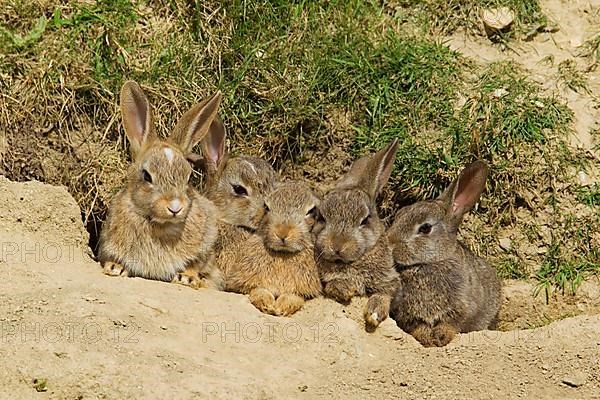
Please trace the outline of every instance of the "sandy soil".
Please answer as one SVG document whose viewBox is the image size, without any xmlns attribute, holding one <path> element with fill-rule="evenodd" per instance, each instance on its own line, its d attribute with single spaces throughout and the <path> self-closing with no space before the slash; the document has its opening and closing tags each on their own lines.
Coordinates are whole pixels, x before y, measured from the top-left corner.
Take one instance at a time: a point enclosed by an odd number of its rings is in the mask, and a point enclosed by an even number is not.
<svg viewBox="0 0 600 400">
<path fill-rule="evenodd" d="M 105 277 L 86 249 L 87 233 L 80 222 L 79 209 L 65 189 L 34 182 L 16 184 L 0 177 L 0 378 L 2 399 L 34 399 L 205 398 L 275 399 L 280 398 L 405 398 L 409 399 L 438 398 L 597 398 L 600 391 L 600 285 L 589 283 L 579 296 L 555 301 L 531 300 L 531 285 L 521 282 L 506 286 L 505 327 L 534 325 L 545 316 L 561 315 L 567 303 L 567 315 L 589 313 L 562 320 L 538 329 L 501 332 L 483 332 L 461 335 L 445 348 L 425 349 L 388 320 L 373 334 L 366 333 L 360 321 L 361 299 L 346 307 L 325 299 L 314 300 L 292 318 L 279 318 L 261 314 L 241 295 L 189 288 L 150 280 Z"/>
</svg>

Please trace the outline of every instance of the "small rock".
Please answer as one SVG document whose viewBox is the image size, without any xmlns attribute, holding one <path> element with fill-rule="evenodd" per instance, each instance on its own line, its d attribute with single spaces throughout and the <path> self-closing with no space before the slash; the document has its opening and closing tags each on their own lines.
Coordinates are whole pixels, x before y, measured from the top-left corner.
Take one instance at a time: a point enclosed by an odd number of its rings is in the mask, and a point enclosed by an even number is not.
<svg viewBox="0 0 600 400">
<path fill-rule="evenodd" d="M 496 35 L 500 33 L 508 30 L 514 21 L 514 13 L 507 7 L 501 7 L 499 8 L 492 8 L 483 10 L 481 18 L 483 22 L 486 33 L 489 37 Z"/>
<path fill-rule="evenodd" d="M 510 251 L 512 248 L 512 243 L 511 239 L 506 237 L 507 238 L 500 238 L 499 240 L 499 244 L 500 248 L 506 251 Z"/>
<path fill-rule="evenodd" d="M 586 383 L 587 377 L 587 375 L 582 373 L 575 373 L 573 374 L 568 376 L 563 379 L 562 382 L 568 386 L 576 388 L 582 386 Z"/>
<path fill-rule="evenodd" d="M 588 186 L 592 183 L 588 175 L 583 171 L 579 171 L 577 174 L 577 178 L 581 186 Z"/>
<path fill-rule="evenodd" d="M 495 89 L 492 93 L 493 96 L 497 98 L 501 98 L 505 96 L 509 93 L 507 89 L 503 88 L 498 88 L 500 89 Z"/>
<path fill-rule="evenodd" d="M 160 329 L 165 330 L 169 329 L 167 327 L 167 326 L 162 325 L 161 324 Z"/>
</svg>

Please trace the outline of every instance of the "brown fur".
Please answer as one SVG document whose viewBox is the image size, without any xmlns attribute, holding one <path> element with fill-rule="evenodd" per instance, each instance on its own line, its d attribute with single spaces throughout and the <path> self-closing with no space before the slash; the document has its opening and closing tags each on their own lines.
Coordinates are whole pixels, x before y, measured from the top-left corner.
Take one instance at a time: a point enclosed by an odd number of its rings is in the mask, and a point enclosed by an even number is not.
<svg viewBox="0 0 600 400">
<path fill-rule="evenodd" d="M 264 214 L 264 200 L 266 195 L 272 191 L 279 180 L 278 176 L 271 166 L 266 161 L 252 157 L 242 156 L 230 158 L 225 148 L 226 134 L 224 127 L 219 120 L 215 120 L 206 138 L 202 143 L 204 158 L 203 166 L 207 176 L 207 196 L 217 206 L 219 213 L 218 224 L 219 236 L 216 246 L 216 261 L 219 268 L 224 275 L 228 274 L 229 266 L 236 262 L 239 244 L 245 242 L 255 231 Z M 243 191 L 236 194 L 236 188 Z"/>
<path fill-rule="evenodd" d="M 501 303 L 501 287 L 495 271 L 482 259 L 478 257 L 457 240 L 456 233 L 463 216 L 475 203 L 484 189 L 487 167 L 483 162 L 477 161 L 466 168 L 459 177 L 439 198 L 431 201 L 423 201 L 401 209 L 396 216 L 394 223 L 387 233 L 393 248 L 394 259 L 400 274 L 400 282 L 391 305 L 391 314 L 400 328 L 411 334 L 425 346 L 442 346 L 451 341 L 455 333 L 493 328 Z M 425 224 L 429 224 L 431 231 L 420 231 Z"/>
<path fill-rule="evenodd" d="M 267 211 L 258 227 L 257 234 L 251 236 L 243 242 L 239 243 L 236 262 L 229 265 L 226 280 L 227 290 L 248 294 L 251 302 L 261 311 L 276 315 L 291 315 L 302 307 L 305 299 L 309 299 L 319 295 L 321 288 L 318 271 L 315 264 L 312 231 L 314 225 L 318 199 L 306 184 L 298 182 L 288 182 L 282 184 L 266 198 Z"/>
<path fill-rule="evenodd" d="M 316 257 L 325 295 L 346 304 L 355 296 L 370 296 L 364 315 L 367 330 L 372 331 L 388 316 L 390 299 L 396 287 L 398 275 L 394 268 L 391 248 L 385 234 L 385 228 L 377 214 L 376 199 L 383 186 L 388 180 L 393 166 L 397 144 L 396 140 L 375 154 L 361 158 L 354 163 L 349 172 L 338 181 L 333 189 L 326 194 L 320 208 L 320 218 L 316 228 Z"/>
<path fill-rule="evenodd" d="M 213 247 L 217 238 L 216 219 L 217 210 L 213 203 L 198 194 L 188 183 L 192 168 L 186 158 L 192 147 L 204 137 L 217 113 L 221 98 L 220 92 L 196 106 L 183 115 L 167 141 L 159 140 L 154 130 L 150 105 L 141 88 L 134 81 L 123 84 L 120 100 L 124 128 L 129 139 L 133 162 L 128 172 L 127 185 L 113 199 L 100 237 L 99 258 L 106 274 L 114 276 L 137 276 L 145 278 L 188 284 L 196 287 L 221 285 L 214 263 Z"/>
</svg>

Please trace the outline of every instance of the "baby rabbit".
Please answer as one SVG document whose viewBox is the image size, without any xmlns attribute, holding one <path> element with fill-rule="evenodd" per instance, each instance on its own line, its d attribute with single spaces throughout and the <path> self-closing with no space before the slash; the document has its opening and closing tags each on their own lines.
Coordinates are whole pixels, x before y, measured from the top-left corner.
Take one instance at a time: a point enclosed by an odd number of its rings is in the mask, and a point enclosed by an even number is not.
<svg viewBox="0 0 600 400">
<path fill-rule="evenodd" d="M 316 257 L 325 295 L 343 303 L 348 303 L 352 297 L 366 295 L 370 296 L 364 314 L 367 330 L 372 331 L 388 316 L 391 297 L 397 283 L 398 274 L 394 268 L 391 248 L 385 234 L 385 226 L 378 216 L 376 206 L 376 199 L 382 188 L 389 179 L 393 166 L 398 143 L 395 139 L 383 149 L 372 155 L 361 158 L 354 163 L 349 172 L 336 183 L 333 189 L 326 194 L 319 209 L 319 219 L 316 229 Z"/>
<path fill-rule="evenodd" d="M 155 132 L 150 104 L 137 82 L 129 81 L 123 85 L 120 95 L 120 105 L 125 132 L 129 141 L 133 162 L 128 171 L 127 184 L 113 199 L 100 236 L 99 249 L 99 259 L 106 274 L 116 276 L 133 276 L 185 284 L 195 287 L 220 286 L 217 271 L 215 267 L 213 247 L 217 238 L 217 209 L 212 202 L 198 194 L 188 183 L 192 169 L 186 158 L 196 144 L 206 136 L 217 114 L 221 99 L 220 92 L 194 106 L 183 115 L 166 141 L 160 140 Z"/>
<path fill-rule="evenodd" d="M 216 244 L 217 264 L 223 274 L 227 274 L 228 267 L 234 263 L 237 252 L 236 246 L 248 239 L 257 228 L 264 213 L 264 197 L 273 190 L 279 179 L 277 174 L 269 163 L 261 159 L 247 156 L 230 157 L 225 149 L 226 133 L 223 125 L 217 116 L 214 121 L 210 131 L 202 143 L 207 185 L 207 197 L 214 202 L 219 211 L 219 237 Z"/>
<path fill-rule="evenodd" d="M 418 202 L 399 211 L 392 226 L 388 232 L 396 267 L 400 274 L 399 285 L 391 305 L 391 315 L 399 327 L 413 336 L 424 346 L 443 346 L 450 342 L 456 333 L 493 328 L 498 314 L 501 302 L 501 286 L 494 269 L 483 260 L 475 255 L 457 240 L 456 234 L 464 214 L 474 206 L 484 188 L 488 169 L 483 161 L 475 161 L 464 169 L 458 178 L 435 200 Z"/>
<path fill-rule="evenodd" d="M 226 282 L 227 290 L 248 294 L 251 303 L 263 312 L 275 315 L 289 316 L 301 308 L 305 300 L 319 295 L 321 287 L 318 271 L 315 263 L 312 232 L 316 219 L 319 200 L 308 186 L 301 182 L 287 182 L 280 184 L 265 200 L 265 214 L 260 223 L 256 234 L 252 236 L 238 247 L 238 261 L 231 266 Z"/>
</svg>

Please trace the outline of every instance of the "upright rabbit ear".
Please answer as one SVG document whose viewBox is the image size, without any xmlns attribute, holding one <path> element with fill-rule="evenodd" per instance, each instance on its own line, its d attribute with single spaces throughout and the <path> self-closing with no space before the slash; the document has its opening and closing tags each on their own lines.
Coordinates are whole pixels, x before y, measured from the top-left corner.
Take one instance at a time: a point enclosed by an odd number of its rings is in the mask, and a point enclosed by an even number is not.
<svg viewBox="0 0 600 400">
<path fill-rule="evenodd" d="M 205 162 L 207 173 L 212 174 L 216 173 L 224 158 L 225 152 L 226 131 L 222 122 L 218 116 L 213 121 L 206 136 L 202 142 L 202 150 L 205 158 Z"/>
<path fill-rule="evenodd" d="M 473 207 L 479 198 L 484 189 L 489 168 L 485 162 L 478 160 L 470 164 L 463 170 L 459 176 L 438 198 L 446 203 L 447 214 L 454 223 L 458 225 L 462 219 L 463 215 Z"/>
<path fill-rule="evenodd" d="M 130 143 L 130 150 L 134 161 L 144 145 L 156 137 L 154 130 L 151 110 L 149 102 L 141 87 L 135 81 L 128 81 L 122 87 L 120 94 L 120 107 L 122 115 L 124 129 Z"/>
<path fill-rule="evenodd" d="M 186 155 L 190 153 L 195 145 L 203 139 L 209 131 L 217 115 L 222 96 L 221 92 L 217 91 L 215 94 L 194 106 L 183 115 L 178 122 L 168 140 L 170 142 L 179 146 Z"/>
<path fill-rule="evenodd" d="M 345 175 L 336 183 L 335 187 L 344 189 L 349 188 L 358 188 L 364 190 L 370 197 L 374 201 L 389 178 L 393 167 L 399 140 L 395 139 L 384 148 L 374 154 L 363 157 L 354 162 L 349 172 Z"/>
</svg>

